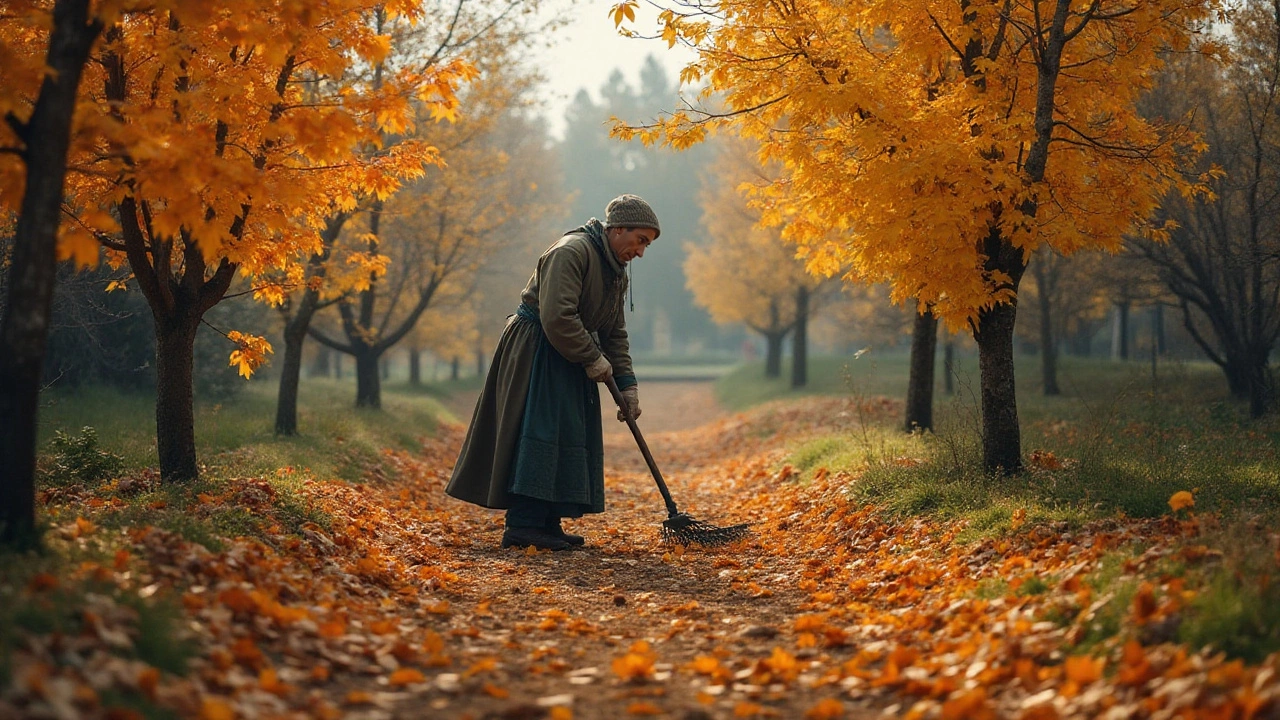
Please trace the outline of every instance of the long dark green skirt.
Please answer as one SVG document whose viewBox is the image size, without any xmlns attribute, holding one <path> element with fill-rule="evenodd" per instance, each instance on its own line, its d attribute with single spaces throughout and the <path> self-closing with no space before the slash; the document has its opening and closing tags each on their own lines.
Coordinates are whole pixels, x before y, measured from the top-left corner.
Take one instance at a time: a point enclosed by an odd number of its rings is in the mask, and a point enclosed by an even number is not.
<svg viewBox="0 0 1280 720">
<path fill-rule="evenodd" d="M 580 364 L 569 362 L 555 350 L 543 333 L 539 332 L 539 341 L 532 367 L 516 457 L 508 490 L 512 493 L 553 503 L 552 513 L 560 517 L 578 517 L 585 513 L 604 512 L 603 452 L 599 387 L 588 378 Z M 524 322 L 532 321 L 522 316 Z"/>
</svg>

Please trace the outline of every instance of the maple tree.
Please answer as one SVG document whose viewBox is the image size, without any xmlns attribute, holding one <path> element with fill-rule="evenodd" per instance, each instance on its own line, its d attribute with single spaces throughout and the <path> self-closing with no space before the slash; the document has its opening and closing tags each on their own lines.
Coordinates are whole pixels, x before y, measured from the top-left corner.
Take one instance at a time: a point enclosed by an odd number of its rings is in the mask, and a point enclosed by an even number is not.
<svg viewBox="0 0 1280 720">
<path fill-rule="evenodd" d="M 822 301 L 826 283 L 808 274 L 792 248 L 783 243 L 779 231 L 759 226 L 760 213 L 749 206 L 739 191 L 739 185 L 771 182 L 771 178 L 754 164 L 751 141 L 729 138 L 719 148 L 704 181 L 701 199 L 706 240 L 703 244 L 686 243 L 685 278 L 696 303 L 707 310 L 716 323 L 740 323 L 763 336 L 766 342 L 765 377 L 780 376 L 783 340 L 792 332 L 796 356 L 793 365 L 792 386 L 804 385 L 807 322 Z"/>
<path fill-rule="evenodd" d="M 87 100 L 92 108 L 78 137 L 77 181 L 66 206 L 70 220 L 59 251 L 79 263 L 94 263 L 100 242 L 113 265 L 127 262 L 156 319 L 157 446 L 162 476 L 173 481 L 197 477 L 192 408 L 192 346 L 205 313 L 223 299 L 236 276 L 264 277 L 252 287 L 257 298 L 274 304 L 284 299 L 278 275 L 295 284 L 302 278 L 301 260 L 319 249 L 318 235 L 331 199 L 350 206 L 361 191 L 386 194 L 434 160 L 434 150 L 420 143 L 402 145 L 371 158 L 360 152 L 386 132 L 411 128 L 415 102 L 452 107 L 454 84 L 468 77 L 463 63 L 423 69 L 409 66 L 375 86 L 326 82 L 386 57 L 389 40 L 366 20 L 378 12 L 415 19 L 418 5 L 351 1 L 317 9 L 286 3 L 251 4 L 244 7 L 187 6 L 127 14 L 108 28 L 98 51 Z M 246 375 L 263 362 L 270 346 L 253 336 L 227 333 L 239 346 L 233 360 Z"/>
<path fill-rule="evenodd" d="M 430 171 L 395 197 L 373 207 L 358 223 L 357 241 L 391 260 L 385 275 L 371 275 L 363 287 L 346 294 L 336 305 L 340 318 L 340 337 L 312 327 L 310 336 L 334 350 L 353 356 L 356 364 L 356 406 L 380 407 L 381 389 L 378 360 L 412 331 L 419 319 L 446 286 L 467 287 L 495 248 L 522 238 L 515 231 L 519 221 L 534 221 L 545 209 L 536 203 L 536 178 L 541 166 L 513 163 L 504 143 L 521 139 L 519 101 L 530 85 L 531 76 L 504 62 L 509 59 L 501 51 L 518 49 L 499 36 L 484 44 L 490 51 L 474 59 L 481 74 L 465 95 L 465 106 L 454 122 L 424 127 L 422 131 L 441 152 L 449 167 Z"/>
<path fill-rule="evenodd" d="M 312 321 L 316 313 L 347 298 L 348 293 L 366 291 L 385 271 L 386 256 L 378 251 L 377 236 L 385 203 L 391 194 L 383 187 L 359 188 L 352 204 L 345 195 L 331 202 L 325 214 L 320 249 L 306 262 L 301 283 L 292 286 L 282 305 L 285 341 L 277 399 L 275 433 L 283 435 L 296 435 L 298 394 L 304 343 L 312 331 Z M 350 87 L 366 83 L 379 90 L 386 80 L 412 67 L 422 71 L 466 62 L 467 66 L 498 48 L 510 48 L 519 36 L 519 25 L 503 21 L 511 4 L 461 0 L 447 5 L 425 4 L 420 9 L 429 20 L 398 17 L 395 13 L 377 12 L 370 19 L 376 31 L 389 37 L 389 51 L 359 77 L 341 79 L 341 85 Z M 371 163 L 400 147 L 423 147 L 421 133 L 411 126 L 382 128 L 376 142 L 367 143 L 362 151 Z M 454 102 L 425 104 L 413 109 L 417 123 L 457 119 Z M 349 221 L 359 216 L 371 231 L 363 237 L 343 232 Z"/>
<path fill-rule="evenodd" d="M 1167 49 L 1213 52 L 1212 44 L 1194 45 L 1195 33 L 1218 7 L 1216 0 L 963 2 L 941 6 L 926 1 L 861 3 L 856 6 L 824 1 L 725 0 L 714 3 L 664 3 L 659 32 L 668 43 L 686 42 L 699 53 L 681 80 L 706 82 L 702 97 L 724 97 L 725 111 L 686 108 L 645 127 L 616 127 L 618 136 L 686 147 L 727 126 L 762 143 L 761 157 L 784 165 L 778 181 L 758 194 L 765 224 L 784 225 L 784 235 L 799 245 L 814 273 L 890 283 L 894 300 L 928 306 L 953 329 L 968 324 L 980 349 L 983 463 L 991 471 L 1018 472 L 1022 462 L 1012 358 L 1017 291 L 1030 253 L 1045 244 L 1066 255 L 1083 248 L 1118 249 L 1126 232 L 1165 238 L 1167 229 L 1152 222 L 1154 211 L 1171 187 L 1190 193 L 1201 180 L 1179 174 L 1200 142 L 1180 124 L 1143 119 L 1136 106 Z M 615 5 L 615 22 L 624 23 L 635 1 Z"/>
<path fill-rule="evenodd" d="M 37 402 L 49 322 L 55 269 L 55 251 L 76 100 L 88 55 L 106 22 L 91 11 L 87 0 L 61 0 L 55 3 L 10 3 L 0 21 L 0 110 L 6 122 L 0 136 L 0 205 L 10 217 L 16 214 L 11 252 L 7 264 L 7 289 L 0 328 L 0 542 L 21 546 L 35 543 L 34 486 Z"/>
</svg>

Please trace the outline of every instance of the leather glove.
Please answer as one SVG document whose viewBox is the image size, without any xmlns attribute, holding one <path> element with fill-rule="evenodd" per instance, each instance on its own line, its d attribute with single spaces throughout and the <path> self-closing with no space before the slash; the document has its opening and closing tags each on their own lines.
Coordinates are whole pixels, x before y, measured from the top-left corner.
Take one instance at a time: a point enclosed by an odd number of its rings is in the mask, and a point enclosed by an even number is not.
<svg viewBox="0 0 1280 720">
<path fill-rule="evenodd" d="M 587 376 L 594 382 L 605 382 L 608 378 L 612 376 L 612 365 L 602 353 L 597 359 L 587 365 L 585 369 Z"/>
<path fill-rule="evenodd" d="M 621 391 L 625 407 L 633 419 L 637 419 L 641 414 L 638 398 L 638 386 L 633 385 Z M 621 422 L 625 422 L 626 418 L 621 407 L 620 407 L 617 413 L 617 419 Z"/>
</svg>

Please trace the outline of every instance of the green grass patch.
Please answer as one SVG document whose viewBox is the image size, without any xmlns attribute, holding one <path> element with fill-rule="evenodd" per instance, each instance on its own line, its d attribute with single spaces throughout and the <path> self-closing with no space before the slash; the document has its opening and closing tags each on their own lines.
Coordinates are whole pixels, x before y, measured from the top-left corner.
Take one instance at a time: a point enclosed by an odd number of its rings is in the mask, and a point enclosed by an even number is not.
<svg viewBox="0 0 1280 720">
<path fill-rule="evenodd" d="M 791 363 L 784 359 L 779 377 L 766 378 L 762 361 L 742 364 L 721 377 L 716 383 L 716 396 L 720 403 L 728 409 L 737 411 L 774 400 L 819 395 L 893 396 L 905 395 L 907 372 L 904 356 L 894 355 L 883 358 L 867 353 L 859 357 L 840 357 L 820 356 L 810 358 L 807 375 L 808 383 L 800 388 L 791 388 Z"/>
<path fill-rule="evenodd" d="M 106 388 L 79 388 L 75 394 L 50 393 L 43 397 L 39 487 L 50 495 L 49 512 L 57 513 L 60 498 L 113 501 L 93 515 L 96 522 L 110 529 L 153 525 L 217 550 L 225 537 L 250 536 L 271 542 L 272 530 L 296 533 L 306 522 L 327 526 L 329 518 L 308 503 L 300 490 L 307 479 L 337 479 L 353 482 L 382 482 L 394 471 L 385 450 L 415 451 L 448 413 L 441 401 L 462 387 L 438 386 L 412 392 L 409 385 L 384 388 L 381 409 L 355 408 L 353 383 L 322 379 L 305 381 L 300 387 L 298 435 L 289 438 L 274 435 L 276 384 L 254 380 L 230 402 L 196 404 L 196 444 L 202 472 L 199 481 L 173 485 L 156 482 L 154 400 L 150 396 L 125 393 Z M 267 482 L 266 498 L 253 497 L 248 478 Z M 201 502 L 200 495 L 216 497 L 216 503 Z"/>
<path fill-rule="evenodd" d="M 1021 358 L 1017 365 L 1022 444 L 1029 471 L 1015 478 L 991 478 L 982 471 L 976 359 L 968 355 L 957 362 L 953 396 L 944 394 L 941 376 L 935 391 L 935 432 L 912 436 L 900 431 L 896 417 L 843 434 L 809 439 L 793 449 L 785 461 L 807 473 L 818 467 L 853 472 L 857 477 L 850 490 L 856 500 L 880 505 L 896 515 L 925 515 L 970 523 L 963 539 L 1000 535 L 1010 530 L 1014 510 L 1021 509 L 1027 522 L 1066 521 L 1071 525 L 1119 513 L 1150 518 L 1168 512 L 1168 497 L 1180 490 L 1194 490 L 1198 509 L 1212 512 L 1280 504 L 1280 421 L 1249 422 L 1243 408 L 1228 401 L 1225 384 L 1216 366 L 1164 363 L 1153 376 L 1149 365 L 1063 358 L 1058 375 L 1064 394 L 1049 398 L 1039 392 L 1037 358 Z M 781 379 L 765 379 L 761 363 L 742 366 L 717 383 L 717 394 L 726 407 L 739 408 L 788 397 L 827 393 L 857 398 L 905 396 L 908 356 L 868 352 L 857 357 L 812 359 L 809 386 L 792 391 L 785 367 Z M 904 464 L 903 457 L 923 461 Z"/>
<path fill-rule="evenodd" d="M 1220 554 L 1183 568 L 1190 584 L 1197 588 L 1197 594 L 1185 610 L 1178 631 L 1179 639 L 1195 647 L 1208 647 L 1251 662 L 1259 662 L 1272 653 L 1280 650 L 1280 581 L 1275 572 L 1275 549 L 1266 529 L 1276 525 L 1275 520 L 1243 515 L 1231 519 L 1219 529 L 1208 532 L 1199 540 Z"/>
<path fill-rule="evenodd" d="M 485 381 L 485 376 L 470 375 L 461 377 L 456 380 L 446 380 L 431 382 L 422 382 L 416 385 L 406 382 L 408 381 L 384 384 L 384 391 L 390 396 L 407 398 L 424 397 L 431 398 L 441 402 L 448 400 L 451 396 L 461 393 L 476 393 L 483 388 Z"/>
</svg>

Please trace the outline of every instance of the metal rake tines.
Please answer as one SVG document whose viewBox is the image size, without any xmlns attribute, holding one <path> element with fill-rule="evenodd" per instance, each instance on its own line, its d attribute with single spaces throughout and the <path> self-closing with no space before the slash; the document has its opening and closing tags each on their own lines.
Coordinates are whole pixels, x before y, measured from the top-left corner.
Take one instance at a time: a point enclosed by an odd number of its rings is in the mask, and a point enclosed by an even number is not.
<svg viewBox="0 0 1280 720">
<path fill-rule="evenodd" d="M 718 546 L 728 544 L 747 537 L 750 533 L 750 526 L 746 523 L 723 527 L 692 519 L 686 515 L 681 515 L 664 522 L 662 528 L 662 536 L 665 541 L 684 545 L 697 544 L 705 546 Z"/>
</svg>

